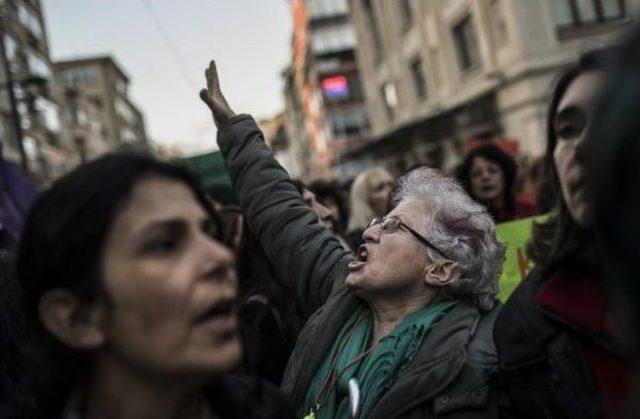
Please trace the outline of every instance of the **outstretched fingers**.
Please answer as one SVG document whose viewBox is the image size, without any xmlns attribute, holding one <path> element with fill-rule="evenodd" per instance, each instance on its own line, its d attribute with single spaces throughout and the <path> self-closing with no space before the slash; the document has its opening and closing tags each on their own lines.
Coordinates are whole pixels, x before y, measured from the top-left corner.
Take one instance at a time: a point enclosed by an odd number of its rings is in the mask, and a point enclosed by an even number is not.
<svg viewBox="0 0 640 419">
<path fill-rule="evenodd" d="M 211 60 L 209 66 L 205 71 L 205 76 L 207 84 L 207 88 L 201 89 L 199 94 L 202 101 L 208 106 L 212 113 L 216 124 L 219 127 L 236 114 L 233 111 L 229 106 L 220 89 L 217 67 L 214 60 Z"/>
</svg>

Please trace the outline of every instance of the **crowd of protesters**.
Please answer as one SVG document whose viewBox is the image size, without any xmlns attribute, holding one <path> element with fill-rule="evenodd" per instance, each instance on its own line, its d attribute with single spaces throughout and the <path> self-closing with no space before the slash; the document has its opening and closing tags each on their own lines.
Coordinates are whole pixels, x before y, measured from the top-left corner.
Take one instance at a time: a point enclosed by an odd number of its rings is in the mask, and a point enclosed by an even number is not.
<svg viewBox="0 0 640 419">
<path fill-rule="evenodd" d="M 527 170 L 496 143 L 481 144 L 470 151 L 451 175 L 422 165 L 396 177 L 382 167 L 362 172 L 348 188 L 336 182 L 319 181 L 308 184 L 291 178 L 273 157 L 251 115 L 236 115 L 222 94 L 214 61 L 205 71 L 207 88 L 199 92 L 218 129 L 217 140 L 231 178 L 237 206 L 222 205 L 206 193 L 186 169 L 142 155 L 114 154 L 80 166 L 41 193 L 31 208 L 18 236 L 12 229 L 13 245 L 0 253 L 0 418 L 152 418 L 156 419 L 273 418 L 595 418 L 638 417 L 640 343 L 637 275 L 634 262 L 640 253 L 640 189 L 637 102 L 640 97 L 640 29 L 618 48 L 588 52 L 564 71 L 555 82 L 549 106 L 546 153 Z M 534 225 L 529 251 L 536 265 L 504 304 L 499 299 L 499 278 L 506 250 L 495 225 L 544 213 L 546 217 Z"/>
</svg>

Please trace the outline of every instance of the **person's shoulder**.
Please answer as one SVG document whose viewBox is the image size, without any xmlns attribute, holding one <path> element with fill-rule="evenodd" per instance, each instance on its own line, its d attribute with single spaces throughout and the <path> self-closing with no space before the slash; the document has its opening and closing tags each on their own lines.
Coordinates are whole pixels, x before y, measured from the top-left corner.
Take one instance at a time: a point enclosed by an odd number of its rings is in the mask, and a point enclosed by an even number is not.
<svg viewBox="0 0 640 419">
<path fill-rule="evenodd" d="M 538 301 L 538 294 L 541 286 L 547 279 L 545 274 L 539 269 L 534 269 L 519 285 L 504 305 L 496 319 L 493 334 L 495 344 L 501 364 L 515 364 L 534 356 L 540 351 L 549 337 L 555 333 L 555 328 L 549 318 L 544 314 Z"/>
<path fill-rule="evenodd" d="M 223 419 L 281 419 L 294 418 L 293 409 L 288 399 L 280 389 L 267 381 L 254 376 L 242 374 L 226 374 L 218 378 L 206 387 L 204 394 L 205 398 L 210 404 L 214 411 Z"/>
</svg>

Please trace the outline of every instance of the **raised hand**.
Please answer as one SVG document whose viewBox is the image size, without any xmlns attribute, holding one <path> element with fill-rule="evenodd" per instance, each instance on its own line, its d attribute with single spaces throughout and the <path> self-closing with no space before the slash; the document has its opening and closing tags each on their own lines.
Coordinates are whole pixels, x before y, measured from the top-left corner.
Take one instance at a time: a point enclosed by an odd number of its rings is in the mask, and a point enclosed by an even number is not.
<svg viewBox="0 0 640 419">
<path fill-rule="evenodd" d="M 207 88 L 200 91 L 200 97 L 204 103 L 208 106 L 211 111 L 217 128 L 220 129 L 228 120 L 232 118 L 235 114 L 228 104 L 221 91 L 219 84 L 219 80 L 217 68 L 214 60 L 212 60 L 209 66 L 205 71 L 205 75 L 207 82 Z"/>
</svg>

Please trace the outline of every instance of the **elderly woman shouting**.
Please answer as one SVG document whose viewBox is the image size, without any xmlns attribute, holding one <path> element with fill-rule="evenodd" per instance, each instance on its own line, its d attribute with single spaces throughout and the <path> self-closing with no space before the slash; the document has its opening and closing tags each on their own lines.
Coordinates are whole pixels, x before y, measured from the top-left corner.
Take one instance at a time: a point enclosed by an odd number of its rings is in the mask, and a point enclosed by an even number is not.
<svg viewBox="0 0 640 419">
<path fill-rule="evenodd" d="M 305 204 L 285 171 L 274 159 L 253 119 L 247 115 L 235 115 L 220 91 L 216 64 L 212 61 L 206 72 L 208 88 L 201 91 L 200 96 L 210 109 L 218 129 L 218 143 L 227 163 L 235 193 L 252 229 L 280 276 L 292 283 L 309 317 L 299 337 L 283 378 L 282 387 L 292 400 L 299 417 L 324 418 L 360 417 L 373 418 L 496 417 L 497 402 L 490 384 L 496 357 L 491 335 L 497 308 L 498 277 L 504 248 L 496 239 L 494 223 L 485 209 L 471 199 L 458 184 L 435 170 L 417 169 L 402 179 L 392 199 L 393 210 L 384 217 L 374 219 L 363 235 L 364 243 L 354 255 L 344 249 L 333 235 L 318 223 L 316 216 Z"/>
</svg>

